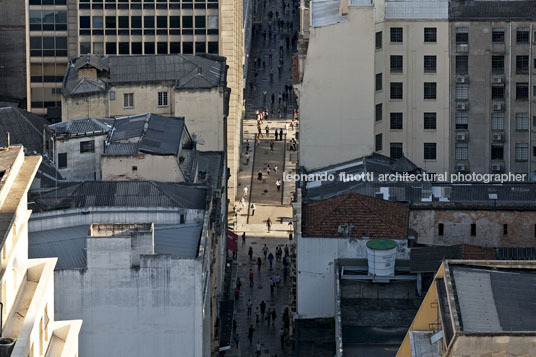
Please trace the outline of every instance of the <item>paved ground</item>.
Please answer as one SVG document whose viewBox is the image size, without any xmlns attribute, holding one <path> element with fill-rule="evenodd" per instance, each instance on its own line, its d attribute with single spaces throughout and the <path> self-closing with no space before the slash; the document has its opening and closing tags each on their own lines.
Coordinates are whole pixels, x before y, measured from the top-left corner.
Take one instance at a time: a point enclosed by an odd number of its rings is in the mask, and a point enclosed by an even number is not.
<svg viewBox="0 0 536 357">
<path fill-rule="evenodd" d="M 275 257 L 275 247 L 287 245 L 292 256 L 293 241 L 289 241 L 289 233 L 293 227 L 288 224 L 292 219 L 291 198 L 295 188 L 293 183 L 283 181 L 283 171 L 294 174 L 296 165 L 297 153 L 289 149 L 290 140 L 295 137 L 298 128 L 285 132 L 285 123 L 290 123 L 295 103 L 293 95 L 279 105 L 278 94 L 283 93 L 286 85 L 290 85 L 290 70 L 292 46 L 287 51 L 285 39 L 287 35 L 291 39 L 298 26 L 287 27 L 287 23 L 298 24 L 298 14 L 292 19 L 292 0 L 285 0 L 286 16 L 283 10 L 283 0 L 257 0 L 256 29 L 253 36 L 248 75 L 248 88 L 246 96 L 246 114 L 247 118 L 244 122 L 244 140 L 249 140 L 250 152 L 250 160 L 246 165 L 245 144 L 243 146 L 239 177 L 239 187 L 236 201 L 237 217 L 231 216 L 229 225 L 239 236 L 246 231 L 246 244 L 240 242 L 233 279 L 233 287 L 238 276 L 242 285 L 234 316 L 237 323 L 237 332 L 239 336 L 239 347 L 234 344 L 232 349 L 225 356 L 255 356 L 256 344 L 261 343 L 262 356 L 292 356 L 292 348 L 288 332 L 285 332 L 285 343 L 281 344 L 280 329 L 283 325 L 283 313 L 288 306 L 291 286 L 291 267 L 285 283 L 283 264 L 274 260 L 273 269 L 269 269 L 269 262 L 264 259 L 262 249 L 265 243 Z M 269 32 L 269 21 L 267 14 L 271 11 L 275 15 L 276 10 L 285 21 L 275 40 L 263 39 L 263 31 Z M 267 93 L 267 107 L 270 113 L 276 113 L 262 123 L 263 135 L 256 146 L 257 123 L 254 112 L 264 108 L 263 93 L 265 89 Z M 261 301 L 265 301 L 268 311 L 274 309 L 277 316 L 274 323 L 269 325 L 263 320 L 256 322 L 255 309 Z M 280 286 L 271 295 L 269 280 L 277 274 L 281 276 Z M 283 41 L 283 63 L 280 76 L 278 70 L 280 41 Z M 275 141 L 274 128 L 283 129 L 283 140 Z M 250 325 L 255 329 L 251 345 L 248 339 L 248 332 Z M 254 273 L 254 287 L 249 286 L 249 274 L 250 268 Z M 248 317 L 247 308 L 248 298 L 253 302 L 252 314 Z M 256 58 L 264 58 L 265 66 L 255 66 L 254 62 Z M 269 233 L 267 229 L 266 221 L 269 216 L 273 224 Z M 240 200 L 244 192 L 243 187 L 247 187 L 245 202 L 242 206 Z M 261 257 L 262 265 L 259 273 L 256 262 L 257 257 Z M 278 191 L 275 183 L 277 179 L 281 179 L 282 187 Z M 253 261 L 249 260 L 248 251 L 251 246 L 253 250 Z M 266 137 L 264 129 L 267 124 L 270 129 L 270 136 Z M 252 202 L 257 206 L 254 215 L 251 209 Z M 270 80 L 270 66 L 274 71 L 273 80 Z M 259 169 L 262 173 L 262 180 L 257 180 Z M 274 107 L 271 106 L 271 96 L 274 92 Z M 272 168 L 270 175 L 267 174 L 267 164 Z M 273 152 L 269 147 L 272 140 L 274 144 Z M 272 19 L 272 31 L 277 26 Z M 272 53 L 272 66 L 269 57 L 270 49 Z M 281 118 L 276 114 L 280 107 Z M 249 85 L 251 81 L 255 86 L 255 90 Z"/>
</svg>

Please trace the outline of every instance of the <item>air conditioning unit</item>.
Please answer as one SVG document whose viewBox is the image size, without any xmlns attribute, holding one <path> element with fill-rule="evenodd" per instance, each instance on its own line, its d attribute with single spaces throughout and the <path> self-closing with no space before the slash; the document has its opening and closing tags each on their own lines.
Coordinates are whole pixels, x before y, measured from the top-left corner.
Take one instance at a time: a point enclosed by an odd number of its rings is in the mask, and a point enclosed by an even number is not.
<svg viewBox="0 0 536 357">
<path fill-rule="evenodd" d="M 468 165 L 459 163 L 457 164 L 456 165 L 456 171 L 461 172 L 463 172 L 467 170 L 467 166 Z"/>
<path fill-rule="evenodd" d="M 492 171 L 497 172 L 503 171 L 502 170 L 502 165 L 500 164 L 492 164 Z"/>
<path fill-rule="evenodd" d="M 456 140 L 459 141 L 466 141 L 468 136 L 468 133 L 456 133 Z"/>
<path fill-rule="evenodd" d="M 468 78 L 465 76 L 457 76 L 456 78 L 456 82 L 459 83 L 464 84 L 462 83 L 466 83 L 468 82 Z"/>
<path fill-rule="evenodd" d="M 501 133 L 493 133 L 492 138 L 493 141 L 501 142 L 504 141 L 504 135 Z"/>
<path fill-rule="evenodd" d="M 504 83 L 504 77 L 502 76 L 494 76 L 492 80 L 493 83 L 495 84 L 499 84 Z"/>
<path fill-rule="evenodd" d="M 456 105 L 456 109 L 462 111 L 464 111 L 468 109 L 468 103 L 457 103 Z"/>
<path fill-rule="evenodd" d="M 493 111 L 504 111 L 504 105 L 502 104 L 493 104 Z"/>
</svg>

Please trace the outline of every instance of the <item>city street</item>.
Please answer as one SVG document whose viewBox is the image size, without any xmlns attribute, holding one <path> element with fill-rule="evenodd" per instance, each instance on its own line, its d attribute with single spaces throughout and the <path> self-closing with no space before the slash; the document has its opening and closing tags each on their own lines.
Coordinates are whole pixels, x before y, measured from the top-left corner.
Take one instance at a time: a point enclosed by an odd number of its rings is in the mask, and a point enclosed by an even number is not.
<svg viewBox="0 0 536 357">
<path fill-rule="evenodd" d="M 233 292 L 238 278 L 241 282 L 240 294 L 235 306 L 234 318 L 238 327 L 233 337 L 233 347 L 225 356 L 257 356 L 257 344 L 260 344 L 261 356 L 292 356 L 291 327 L 292 313 L 289 307 L 292 282 L 292 266 L 295 260 L 294 240 L 289 240 L 289 234 L 292 230 L 292 208 L 290 204 L 295 189 L 294 182 L 283 182 L 283 172 L 295 173 L 297 153 L 292 146 L 292 141 L 296 136 L 298 122 L 292 120 L 295 107 L 295 98 L 291 90 L 290 70 L 293 45 L 292 38 L 297 30 L 298 14 L 292 1 L 279 1 L 268 2 L 259 0 L 254 8 L 256 10 L 246 89 L 246 117 L 243 123 L 243 140 L 239 178 L 239 186 L 235 204 L 237 215 L 231 213 L 229 225 L 239 236 L 238 253 L 233 278 Z M 261 137 L 258 133 L 257 111 L 267 110 L 270 116 L 261 123 Z M 257 322 L 256 310 L 263 300 L 266 306 L 265 313 Z M 270 253 L 274 256 L 272 269 L 262 250 L 266 244 L 268 257 Z M 280 283 L 271 292 L 270 279 L 275 282 L 280 278 Z M 276 259 L 276 246 L 282 247 L 281 259 Z M 288 268 L 284 267 L 285 251 L 289 251 Z M 271 310 L 275 311 L 275 320 L 265 318 Z M 250 286 L 250 272 L 253 272 L 253 286 Z M 248 313 L 248 300 L 251 300 L 251 314 Z M 276 128 L 283 136 L 274 137 Z M 247 336 L 253 327 L 251 343 Z M 269 231 L 267 224 L 268 218 L 272 223 Z M 244 244 L 241 237 L 245 231 L 246 237 Z M 238 333 L 238 349 L 234 339 Z M 246 141 L 250 147 L 246 156 Z M 287 131 L 285 124 L 292 124 Z M 251 247 L 252 257 L 247 254 Z M 258 257 L 261 263 L 259 272 Z M 290 43 L 287 48 L 286 38 Z"/>
</svg>

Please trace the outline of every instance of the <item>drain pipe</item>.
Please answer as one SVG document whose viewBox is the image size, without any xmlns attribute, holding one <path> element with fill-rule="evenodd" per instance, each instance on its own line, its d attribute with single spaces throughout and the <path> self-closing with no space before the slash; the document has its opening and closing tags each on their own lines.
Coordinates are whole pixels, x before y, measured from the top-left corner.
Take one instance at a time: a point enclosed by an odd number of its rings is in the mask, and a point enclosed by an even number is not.
<svg viewBox="0 0 536 357">
<path fill-rule="evenodd" d="M 534 153 L 529 150 L 533 147 L 532 140 L 532 131 L 534 128 L 534 122 L 532 116 L 532 102 L 534 99 L 534 90 L 532 87 L 532 83 L 533 59 L 533 43 L 535 39 L 534 36 L 534 24 L 530 24 L 529 43 L 529 64 L 528 62 L 529 78 L 528 86 L 529 94 L 529 109 L 528 115 L 529 125 L 528 164 L 528 175 L 529 181 L 531 176 L 532 160 Z M 530 124 L 532 120 L 532 125 Z"/>
</svg>

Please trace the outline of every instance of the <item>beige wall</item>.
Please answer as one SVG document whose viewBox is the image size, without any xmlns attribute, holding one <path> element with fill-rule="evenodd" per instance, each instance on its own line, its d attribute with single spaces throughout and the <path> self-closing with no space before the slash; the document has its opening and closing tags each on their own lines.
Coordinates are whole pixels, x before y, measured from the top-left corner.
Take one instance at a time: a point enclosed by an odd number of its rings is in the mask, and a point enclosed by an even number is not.
<svg viewBox="0 0 536 357">
<path fill-rule="evenodd" d="M 102 180 L 150 180 L 168 182 L 183 182 L 184 178 L 176 160 L 175 156 L 170 155 L 164 156 L 144 154 L 134 156 L 101 156 Z M 137 167 L 136 171 L 132 170 L 133 165 Z"/>
<path fill-rule="evenodd" d="M 347 20 L 338 24 L 321 27 L 311 28 L 309 45 L 303 81 L 300 92 L 300 164 L 309 170 L 370 154 L 374 149 L 374 94 L 372 90 L 374 83 L 374 32 L 370 30 L 374 28 L 373 7 L 350 7 Z"/>
<path fill-rule="evenodd" d="M 101 155 L 104 151 L 104 143 L 107 135 L 100 135 L 98 136 L 88 136 L 77 138 L 57 139 L 55 143 L 54 154 L 54 161 L 57 167 L 59 161 L 58 156 L 59 153 L 67 153 L 67 168 L 62 169 L 58 169 L 62 176 L 69 180 L 88 180 L 101 179 L 100 159 Z M 90 141 L 93 140 L 95 144 L 95 151 L 91 153 L 80 153 L 80 143 L 86 141 Z"/>
<path fill-rule="evenodd" d="M 448 171 L 449 146 L 449 67 L 448 44 L 448 24 L 447 20 L 425 21 L 408 20 L 402 21 L 390 20 L 376 24 L 376 31 L 382 31 L 383 37 L 383 45 L 381 50 L 376 50 L 375 74 L 382 73 L 383 79 L 382 90 L 376 91 L 375 104 L 383 103 L 383 120 L 375 122 L 375 135 L 381 133 L 383 137 L 383 148 L 379 153 L 390 156 L 390 142 L 403 142 L 403 154 L 419 166 L 429 172 L 441 172 Z M 403 73 L 390 73 L 390 55 L 403 55 Z M 390 82 L 403 82 L 403 100 L 390 100 Z M 437 100 L 424 100 L 424 82 L 437 82 Z M 403 130 L 394 130 L 390 129 L 390 112 L 403 112 Z M 424 73 L 424 55 L 435 55 L 437 62 L 437 73 Z M 425 112 L 436 112 L 436 130 L 424 130 L 424 116 Z M 390 27 L 403 27 L 403 43 L 390 43 Z M 424 42 L 424 27 L 437 27 L 437 43 L 428 43 Z M 436 143 L 436 160 L 424 160 L 424 143 Z"/>
<path fill-rule="evenodd" d="M 536 355 L 536 336 L 467 336 L 455 336 L 456 339 L 448 355 L 450 357 L 476 357 L 499 356 L 522 356 L 527 357 Z"/>
<path fill-rule="evenodd" d="M 61 109 L 62 111 L 62 121 L 65 121 L 76 118 L 89 117 L 97 117 L 102 118 L 108 116 L 108 98 L 106 93 L 100 93 L 92 96 L 88 96 L 80 97 L 76 96 L 68 97 L 62 95 L 61 99 L 62 105 Z"/>
</svg>

